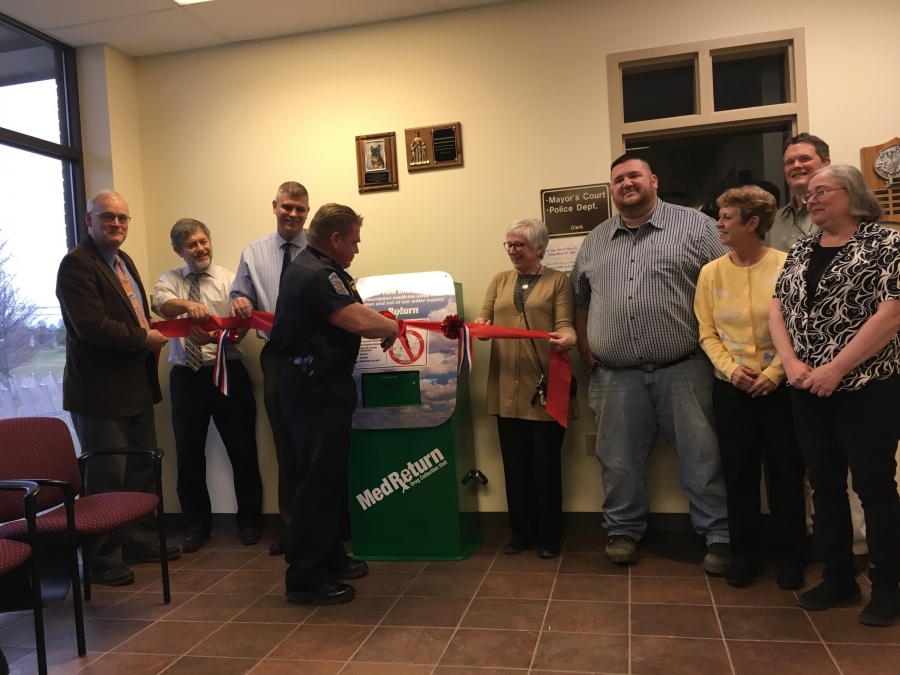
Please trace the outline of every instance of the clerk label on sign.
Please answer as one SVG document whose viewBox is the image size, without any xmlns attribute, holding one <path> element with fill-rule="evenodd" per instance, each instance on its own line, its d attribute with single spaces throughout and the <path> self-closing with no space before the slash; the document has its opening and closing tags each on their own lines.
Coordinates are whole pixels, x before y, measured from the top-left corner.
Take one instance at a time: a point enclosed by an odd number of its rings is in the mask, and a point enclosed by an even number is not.
<svg viewBox="0 0 900 675">
<path fill-rule="evenodd" d="M 387 352 L 383 351 L 379 340 L 373 339 L 362 339 L 359 356 L 356 364 L 359 369 L 393 367 L 411 367 L 420 368 L 427 365 L 427 347 L 428 333 L 408 328 L 406 332 L 408 347 L 398 340 L 394 344 Z"/>
</svg>

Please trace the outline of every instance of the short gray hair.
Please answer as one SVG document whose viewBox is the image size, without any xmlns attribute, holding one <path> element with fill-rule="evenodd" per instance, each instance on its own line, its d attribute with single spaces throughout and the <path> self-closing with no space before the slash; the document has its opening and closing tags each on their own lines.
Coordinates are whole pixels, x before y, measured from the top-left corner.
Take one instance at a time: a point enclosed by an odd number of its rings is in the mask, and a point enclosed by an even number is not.
<svg viewBox="0 0 900 675">
<path fill-rule="evenodd" d="M 850 215 L 861 218 L 863 222 L 879 223 L 883 216 L 883 210 L 877 198 L 870 188 L 866 185 L 864 177 L 856 167 L 845 164 L 833 164 L 814 171 L 813 176 L 826 173 L 833 175 L 848 193 L 850 198 Z"/>
<path fill-rule="evenodd" d="M 211 235 L 207 226 L 203 223 L 197 220 L 189 218 L 184 218 L 178 220 L 172 228 L 170 234 L 170 239 L 173 246 L 181 249 L 184 239 L 192 235 L 196 230 L 201 229 L 207 237 L 211 239 Z"/>
<path fill-rule="evenodd" d="M 116 198 L 120 199 L 124 202 L 125 201 L 120 194 L 113 190 L 109 189 L 105 189 L 97 193 L 88 200 L 87 205 L 87 211 L 92 214 L 96 202 L 112 198 Z"/>
<path fill-rule="evenodd" d="M 506 231 L 506 236 L 515 235 L 524 237 L 534 249 L 541 249 L 539 257 L 543 259 L 549 240 L 549 234 L 546 225 L 539 219 L 521 219 L 509 226 Z"/>
</svg>

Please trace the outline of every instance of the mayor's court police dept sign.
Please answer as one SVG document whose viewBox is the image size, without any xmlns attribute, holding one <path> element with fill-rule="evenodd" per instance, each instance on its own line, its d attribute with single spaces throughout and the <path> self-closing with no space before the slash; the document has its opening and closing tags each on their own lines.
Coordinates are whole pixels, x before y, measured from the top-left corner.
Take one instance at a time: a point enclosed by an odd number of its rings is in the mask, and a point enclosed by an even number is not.
<svg viewBox="0 0 900 675">
<path fill-rule="evenodd" d="M 604 183 L 564 188 L 546 189 L 541 191 L 541 196 L 543 219 L 551 237 L 583 234 L 587 234 L 611 216 L 610 195 L 610 183 Z"/>
</svg>

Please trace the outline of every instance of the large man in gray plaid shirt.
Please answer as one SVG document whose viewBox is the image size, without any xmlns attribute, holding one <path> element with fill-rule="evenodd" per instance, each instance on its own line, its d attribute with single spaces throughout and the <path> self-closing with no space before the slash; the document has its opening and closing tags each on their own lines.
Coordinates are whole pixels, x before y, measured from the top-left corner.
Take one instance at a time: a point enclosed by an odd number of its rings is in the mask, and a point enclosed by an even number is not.
<svg viewBox="0 0 900 675">
<path fill-rule="evenodd" d="M 714 221 L 696 210 L 672 205 L 657 199 L 658 180 L 645 160 L 625 155 L 612 162 L 612 196 L 619 214 L 601 224 L 585 238 L 571 275 L 575 299 L 575 316 L 579 353 L 590 370 L 589 401 L 597 422 L 596 454 L 601 463 L 605 496 L 603 507 L 608 537 L 606 551 L 613 563 L 626 564 L 637 561 L 636 545 L 646 532 L 649 501 L 646 490 L 645 465 L 660 431 L 677 454 L 681 486 L 689 502 L 693 528 L 705 537 L 709 549 L 702 566 L 710 573 L 726 574 L 730 561 L 725 489 L 717 443 L 712 405 L 713 367 L 698 345 L 698 326 L 693 307 L 697 279 L 702 266 L 728 252 L 719 241 Z"/>
</svg>

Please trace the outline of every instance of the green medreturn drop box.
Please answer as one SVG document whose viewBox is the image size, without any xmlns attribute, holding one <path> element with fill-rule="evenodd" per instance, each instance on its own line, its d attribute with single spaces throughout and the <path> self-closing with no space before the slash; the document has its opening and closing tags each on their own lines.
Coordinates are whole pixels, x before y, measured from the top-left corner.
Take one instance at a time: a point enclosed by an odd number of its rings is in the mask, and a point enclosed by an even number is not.
<svg viewBox="0 0 900 675">
<path fill-rule="evenodd" d="M 408 325 L 408 345 L 397 344 L 385 354 L 375 340 L 364 340 L 355 373 L 359 398 L 353 426 L 349 469 L 352 557 L 370 560 L 457 560 L 469 557 L 483 541 L 476 493 L 482 482 L 467 477 L 475 468 L 474 448 L 467 364 L 459 368 L 458 342 L 437 334 L 415 329 L 414 321 Z M 385 309 L 404 319 L 439 319 L 463 307 L 462 290 L 444 271 L 363 278 L 356 285 L 367 306 L 379 311 Z"/>
</svg>

